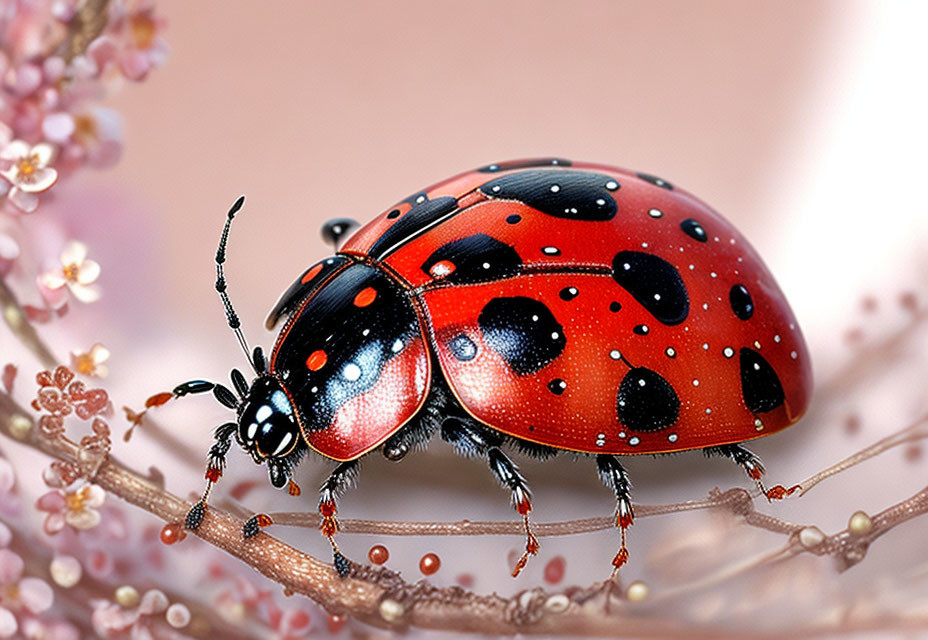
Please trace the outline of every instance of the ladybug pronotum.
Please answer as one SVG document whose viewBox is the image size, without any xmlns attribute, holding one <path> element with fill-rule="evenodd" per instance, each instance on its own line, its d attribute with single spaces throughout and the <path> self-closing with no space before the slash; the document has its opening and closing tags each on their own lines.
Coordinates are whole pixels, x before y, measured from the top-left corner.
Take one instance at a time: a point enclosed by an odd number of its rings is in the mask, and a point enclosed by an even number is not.
<svg viewBox="0 0 928 640">
<path fill-rule="evenodd" d="M 176 387 L 173 396 L 211 391 L 237 418 L 217 428 L 208 460 L 206 492 L 188 513 L 185 525 L 194 530 L 202 520 L 210 487 L 220 478 L 233 437 L 258 463 L 266 463 L 272 485 L 300 492 L 290 478 L 296 463 L 311 450 L 337 463 L 320 492 L 321 531 L 331 541 L 337 572 L 346 576 L 351 565 L 336 547 L 336 499 L 358 473 L 358 460 L 375 450 L 396 461 L 437 433 L 460 453 L 483 457 L 500 483 L 510 490 L 513 506 L 525 523 L 526 549 L 512 575 L 539 549 L 530 527 L 531 495 L 525 479 L 504 450 L 510 448 L 543 458 L 564 450 L 592 456 L 602 480 L 616 495 L 621 546 L 613 561 L 616 570 L 628 559 L 624 536 L 633 519 L 629 479 L 617 456 L 699 449 L 733 459 L 763 490 L 761 461 L 741 443 L 782 429 L 797 421 L 807 407 L 812 381 L 809 355 L 798 325 L 780 289 L 756 252 L 730 223 L 692 195 L 657 177 L 606 166 L 550 158 L 494 164 L 442 181 L 393 205 L 337 247 L 354 223 L 344 218 L 327 223 L 322 232 L 339 250 L 303 272 L 280 298 L 265 321 L 269 330 L 284 322 L 268 360 L 259 346 L 250 354 L 227 294 L 222 268 L 231 221 L 244 202 L 240 197 L 228 214 L 216 258 L 218 290 L 229 321 L 256 373 L 250 385 L 237 369 L 230 374 L 235 393 L 220 384 L 197 380 Z M 255 534 L 271 520 L 260 514 L 245 523 L 245 538 Z"/>
</svg>

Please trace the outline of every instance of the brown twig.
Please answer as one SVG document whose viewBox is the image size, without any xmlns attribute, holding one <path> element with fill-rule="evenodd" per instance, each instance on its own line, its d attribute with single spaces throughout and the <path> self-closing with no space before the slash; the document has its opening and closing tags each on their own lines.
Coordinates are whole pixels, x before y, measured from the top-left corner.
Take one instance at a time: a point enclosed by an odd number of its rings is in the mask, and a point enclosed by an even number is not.
<svg viewBox="0 0 928 640">
<path fill-rule="evenodd" d="M 35 355 L 42 365 L 48 368 L 54 368 L 58 361 L 49 349 L 40 338 L 34 327 L 29 321 L 24 311 L 13 293 L 2 278 L 0 278 L 0 310 L 2 310 L 4 320 L 16 337 Z"/>
<path fill-rule="evenodd" d="M 389 570 L 353 565 L 350 578 L 340 579 L 330 566 L 264 533 L 246 542 L 241 535 L 243 520 L 211 507 L 196 534 L 205 541 L 246 562 L 268 578 L 282 585 L 286 592 L 304 594 L 334 613 L 348 614 L 364 622 L 384 628 L 422 627 L 502 634 L 525 633 L 587 635 L 640 635 L 652 637 L 684 631 L 678 624 L 668 621 L 631 621 L 621 615 L 622 607 L 612 607 L 610 614 L 602 611 L 606 592 L 594 587 L 557 594 L 536 588 L 506 599 L 496 595 L 478 595 L 458 587 L 440 589 L 422 581 L 411 585 Z M 823 538 L 818 544 L 800 548 L 800 532 L 808 527 L 787 522 L 756 512 L 750 494 L 741 488 L 712 494 L 708 500 L 652 507 L 638 505 L 639 514 L 646 515 L 722 506 L 742 517 L 747 524 L 790 535 L 788 547 L 722 571 L 713 578 L 719 582 L 801 550 L 838 556 L 847 566 L 861 559 L 869 543 L 895 526 L 928 510 L 928 489 L 874 516 L 872 529 L 861 537 L 847 530 Z M 191 505 L 109 458 L 101 464 L 93 480 L 109 492 L 171 523 L 182 521 Z M 412 535 L 439 532 L 445 535 L 476 533 L 475 526 L 485 533 L 518 533 L 511 523 L 375 523 L 368 521 L 346 521 L 344 530 Z M 0 430 L 63 460 L 76 461 L 80 447 L 65 440 L 49 441 L 28 430 L 24 436 L 21 427 L 10 429 L 16 422 L 32 418 L 8 397 L 0 392 Z M 548 535 L 557 535 L 575 526 L 601 527 L 602 519 L 592 519 L 538 526 Z M 303 514 L 294 514 L 292 524 L 310 524 Z"/>
</svg>

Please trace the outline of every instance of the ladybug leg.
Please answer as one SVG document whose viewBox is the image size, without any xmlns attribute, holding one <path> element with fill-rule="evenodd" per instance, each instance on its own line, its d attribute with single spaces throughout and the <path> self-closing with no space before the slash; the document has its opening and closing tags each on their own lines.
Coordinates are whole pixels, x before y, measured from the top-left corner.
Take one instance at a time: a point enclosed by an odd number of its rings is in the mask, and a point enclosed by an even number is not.
<svg viewBox="0 0 928 640">
<path fill-rule="evenodd" d="M 633 523 L 634 514 L 630 497 L 631 485 L 627 472 L 615 457 L 611 455 L 597 455 L 596 460 L 598 472 L 604 485 L 614 491 L 617 500 L 616 521 L 616 526 L 621 529 L 621 547 L 612 562 L 614 567 L 613 574 L 613 579 L 620 568 L 625 564 L 629 556 L 626 544 L 626 531 Z"/>
<path fill-rule="evenodd" d="M 493 433 L 456 418 L 448 418 L 441 424 L 441 438 L 452 444 L 459 453 L 468 457 L 477 455 L 486 457 L 493 473 L 501 484 L 510 489 L 513 507 L 523 518 L 526 537 L 525 551 L 513 570 L 513 577 L 517 576 L 527 563 L 529 556 L 536 555 L 540 545 L 531 530 L 529 515 L 532 509 L 530 492 L 524 478 L 516 466 L 499 448 L 503 439 Z"/>
<path fill-rule="evenodd" d="M 526 536 L 526 545 L 525 550 L 512 572 L 512 577 L 517 577 L 528 561 L 530 555 L 536 555 L 540 546 L 531 529 L 529 515 L 532 509 L 531 500 L 531 495 L 524 478 L 514 463 L 497 447 L 492 447 L 487 452 L 487 456 L 491 470 L 503 486 L 511 489 L 511 498 L 513 506 L 523 518 L 524 528 Z"/>
<path fill-rule="evenodd" d="M 207 468 L 205 473 L 206 483 L 205 489 L 200 500 L 191 507 L 185 518 L 185 529 L 194 530 L 198 528 L 204 516 L 206 505 L 212 486 L 220 479 L 226 463 L 225 458 L 231 445 L 231 439 L 238 427 L 237 423 L 229 422 L 218 427 L 215 432 L 215 441 L 209 451 Z"/>
<path fill-rule="evenodd" d="M 744 469 L 745 473 L 755 482 L 762 494 L 769 499 L 768 491 L 762 481 L 762 477 L 765 473 L 765 469 L 759 457 L 741 444 L 730 444 L 706 449 L 707 456 L 715 454 L 724 456 L 729 458 Z"/>
<path fill-rule="evenodd" d="M 320 528 L 322 534 L 328 538 L 333 550 L 334 565 L 340 577 L 346 577 L 350 569 L 350 563 L 340 551 L 334 539 L 335 534 L 338 530 L 338 524 L 335 515 L 337 511 L 336 504 L 336 498 L 341 495 L 348 486 L 356 482 L 359 472 L 359 465 L 357 459 L 339 464 L 322 485 L 320 491 L 319 511 L 322 517 Z"/>
</svg>

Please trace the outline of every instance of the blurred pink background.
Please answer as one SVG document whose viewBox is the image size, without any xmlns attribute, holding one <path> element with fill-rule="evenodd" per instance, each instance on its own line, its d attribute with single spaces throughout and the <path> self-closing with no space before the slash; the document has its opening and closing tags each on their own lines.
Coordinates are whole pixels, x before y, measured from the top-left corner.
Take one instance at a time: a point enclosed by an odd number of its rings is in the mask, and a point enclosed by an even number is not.
<svg viewBox="0 0 928 640">
<path fill-rule="evenodd" d="M 125 119 L 125 155 L 114 170 L 83 174 L 62 189 L 55 214 L 90 213 L 69 223 L 103 266 L 104 300 L 98 306 L 74 310 L 71 326 L 80 332 L 51 336 L 60 353 L 101 340 L 114 351 L 107 386 L 118 404 L 140 405 L 148 395 L 190 378 L 226 379 L 228 368 L 245 365 L 213 291 L 213 258 L 225 210 L 241 192 L 249 197 L 230 240 L 229 289 L 251 343 L 272 346 L 262 319 L 279 294 L 304 267 L 328 252 L 317 234 L 323 220 L 345 216 L 365 221 L 406 194 L 458 171 L 505 159 L 546 155 L 602 162 L 655 173 L 695 193 L 736 224 L 766 259 L 804 327 L 820 383 L 851 359 L 842 336 L 860 320 L 860 298 L 874 292 L 883 305 L 867 327 L 878 335 L 900 323 L 895 297 L 905 289 L 924 292 L 928 219 L 920 188 L 928 172 L 928 97 L 924 77 L 928 5 L 915 2 L 476 2 L 310 3 L 298 1 L 206 3 L 160 0 L 172 53 L 167 65 L 109 102 Z M 756 442 L 774 484 L 795 482 L 910 421 L 927 408 L 919 387 L 921 355 L 901 362 L 894 377 L 843 396 L 814 406 L 808 418 L 786 433 Z M 454 458 L 439 442 L 395 467 L 377 459 L 366 465 L 358 488 L 341 501 L 344 516 L 420 520 L 511 518 L 506 498 L 482 463 Z M 541 554 L 517 583 L 507 578 L 503 558 L 519 539 L 387 540 L 395 567 L 413 579 L 423 547 L 436 548 L 446 562 L 434 581 L 446 585 L 465 569 L 479 575 L 476 590 L 510 592 L 538 584 L 545 562 L 559 552 L 567 558 L 567 581 L 583 584 L 606 577 L 618 535 L 607 533 L 543 541 Z M 899 452 L 840 477 L 802 499 L 757 508 L 830 531 L 843 528 L 854 509 L 878 510 L 920 488 L 926 468 L 901 465 Z M 696 454 L 629 461 L 637 501 L 648 504 L 701 498 L 713 487 L 749 486 L 736 466 Z M 587 461 L 562 458 L 545 465 L 524 463 L 542 521 L 609 514 L 614 504 Z M 892 532 L 862 565 L 840 576 L 826 559 L 808 559 L 818 584 L 845 594 L 913 562 L 928 563 L 921 522 Z M 158 420 L 204 454 L 224 412 L 204 399 L 164 409 Z M 660 581 L 648 562 L 674 518 L 652 518 L 632 527 L 627 578 Z M 301 503 L 266 488 L 245 500 L 255 510 L 314 508 L 314 490 L 329 465 L 309 460 L 297 474 L 305 488 Z M 117 442 L 117 456 L 165 467 L 170 453 L 147 445 L 141 434 L 130 446 Z M 200 469 L 166 469 L 169 488 L 183 495 L 200 488 Z M 316 532 L 278 532 L 310 552 L 327 558 L 325 542 Z M 229 481 L 267 476 L 234 452 Z M 352 535 L 341 542 L 349 555 L 363 559 L 373 539 Z M 863 416 L 862 431 L 850 437 L 841 425 L 851 411 Z M 768 548 L 781 541 L 751 532 Z"/>
</svg>

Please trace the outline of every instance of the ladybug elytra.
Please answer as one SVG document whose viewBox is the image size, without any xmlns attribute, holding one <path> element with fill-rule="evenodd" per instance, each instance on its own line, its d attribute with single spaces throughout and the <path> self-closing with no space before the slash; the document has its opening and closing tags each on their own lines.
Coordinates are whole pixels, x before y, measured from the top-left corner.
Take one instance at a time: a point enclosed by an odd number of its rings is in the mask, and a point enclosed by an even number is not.
<svg viewBox="0 0 928 640">
<path fill-rule="evenodd" d="M 524 520 L 527 543 L 513 576 L 539 548 L 530 526 L 531 496 L 524 477 L 503 449 L 508 446 L 542 458 L 567 450 L 593 456 L 604 483 L 615 492 L 622 547 L 612 562 L 617 570 L 626 560 L 625 531 L 634 521 L 628 476 L 616 456 L 698 449 L 732 458 L 761 486 L 762 465 L 742 442 L 778 431 L 798 420 L 807 406 L 812 382 L 808 350 L 786 300 L 759 256 L 734 227 L 702 202 L 659 177 L 605 166 L 551 158 L 494 164 L 450 178 L 403 200 L 351 235 L 335 254 L 307 268 L 283 294 L 266 319 L 268 330 L 284 322 L 268 360 L 259 346 L 250 354 L 227 294 L 222 268 L 231 221 L 243 203 L 241 197 L 229 212 L 217 254 L 217 287 L 229 321 L 257 374 L 251 385 L 237 369 L 230 374 L 235 393 L 220 384 L 197 380 L 175 387 L 174 396 L 210 391 L 238 416 L 217 429 L 206 472 L 207 489 L 188 514 L 185 526 L 194 530 L 202 519 L 209 490 L 220 477 L 233 439 L 259 463 L 267 463 L 271 484 L 299 492 L 291 478 L 293 468 L 310 449 L 339 463 L 320 489 L 321 532 L 331 541 L 338 573 L 346 576 L 351 566 L 335 545 L 337 496 L 358 473 L 358 460 L 375 449 L 395 461 L 437 433 L 460 453 L 484 457 Z M 342 218 L 327 224 L 322 234 L 337 246 L 354 224 Z M 245 524 L 248 538 L 271 520 L 257 515 Z"/>
</svg>

